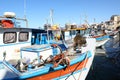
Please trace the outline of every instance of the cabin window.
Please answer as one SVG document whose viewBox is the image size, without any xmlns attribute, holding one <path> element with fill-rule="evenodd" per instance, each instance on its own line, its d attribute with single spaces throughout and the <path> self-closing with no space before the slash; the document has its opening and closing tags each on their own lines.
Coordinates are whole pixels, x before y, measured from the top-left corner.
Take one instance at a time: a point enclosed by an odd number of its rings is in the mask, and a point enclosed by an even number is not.
<svg viewBox="0 0 120 80">
<path fill-rule="evenodd" d="M 85 31 L 83 30 L 79 32 L 81 33 L 79 34 L 84 35 L 85 33 Z"/>
<path fill-rule="evenodd" d="M 70 31 L 70 35 L 76 35 L 76 31 L 75 30 L 71 30 L 73 31 Z"/>
<path fill-rule="evenodd" d="M 27 32 L 20 32 L 19 35 L 19 41 L 22 42 L 29 40 L 28 39 L 29 33 Z"/>
<path fill-rule="evenodd" d="M 10 43 L 15 43 L 16 42 L 17 34 L 16 32 L 5 32 L 3 37 L 3 41 L 5 44 Z"/>
</svg>

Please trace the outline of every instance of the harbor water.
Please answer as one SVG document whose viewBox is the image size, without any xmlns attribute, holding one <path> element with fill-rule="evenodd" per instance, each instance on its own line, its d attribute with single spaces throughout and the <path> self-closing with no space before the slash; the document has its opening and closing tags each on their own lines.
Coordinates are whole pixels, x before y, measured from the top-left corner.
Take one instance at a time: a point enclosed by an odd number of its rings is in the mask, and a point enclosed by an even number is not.
<svg viewBox="0 0 120 80">
<path fill-rule="evenodd" d="M 97 49 L 95 57 L 93 61 L 93 63 L 86 79 L 87 80 L 120 80 L 120 67 L 117 66 L 117 64 L 115 64 L 115 62 L 106 57 L 106 55 L 103 49 Z"/>
</svg>

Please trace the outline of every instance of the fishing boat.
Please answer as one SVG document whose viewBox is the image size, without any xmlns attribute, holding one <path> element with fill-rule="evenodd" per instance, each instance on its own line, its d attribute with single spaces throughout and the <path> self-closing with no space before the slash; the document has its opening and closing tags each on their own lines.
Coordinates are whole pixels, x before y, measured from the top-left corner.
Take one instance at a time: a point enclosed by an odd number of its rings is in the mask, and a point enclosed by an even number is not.
<svg viewBox="0 0 120 80">
<path fill-rule="evenodd" d="M 104 49 L 106 53 L 106 57 L 113 59 L 115 59 L 117 62 L 117 59 L 119 59 L 120 45 L 120 30 L 118 29 L 117 33 L 113 36 L 112 34 L 112 36 L 108 42 L 106 44 L 105 42 Z M 114 37 L 115 36 L 117 37 Z"/>
<path fill-rule="evenodd" d="M 0 52 L 0 56 L 4 56 L 2 57 L 0 57 L 0 80 L 45 80 L 76 80 L 74 79 L 81 80 L 85 80 L 91 66 L 92 62 L 94 58 L 95 50 L 95 45 L 96 40 L 93 38 L 86 38 L 86 44 L 80 47 L 79 47 L 75 50 L 74 51 L 73 47 L 67 47 L 68 43 L 66 44 L 63 40 L 57 41 L 59 40 L 54 37 L 52 39 L 50 35 L 47 30 L 47 32 L 43 30 L 39 30 L 27 28 L 24 28 L 16 27 L 15 22 L 14 23 L 12 20 L 18 18 L 12 17 L 13 18 L 9 17 L 11 16 L 7 17 L 7 20 L 9 20 L 13 22 L 12 24 L 14 26 L 11 26 L 3 27 L 3 22 L 0 29 L 0 35 L 1 39 L 0 46 L 1 51 Z M 5 21 L 6 19 L 6 17 L 1 17 L 4 18 Z M 10 22 L 7 22 L 7 24 L 10 24 Z M 92 44 L 92 48 L 91 46 Z"/>
<path fill-rule="evenodd" d="M 101 35 L 103 36 L 99 35 L 100 36 L 91 36 L 96 39 L 96 47 L 100 47 L 104 45 L 109 39 L 109 35 Z"/>
<path fill-rule="evenodd" d="M 86 37 L 91 37 L 96 39 L 96 47 L 101 47 L 110 39 L 110 35 L 107 33 L 105 33 L 105 30 L 98 31 L 94 30 L 90 30 L 90 32 L 89 33 L 84 35 Z"/>
</svg>

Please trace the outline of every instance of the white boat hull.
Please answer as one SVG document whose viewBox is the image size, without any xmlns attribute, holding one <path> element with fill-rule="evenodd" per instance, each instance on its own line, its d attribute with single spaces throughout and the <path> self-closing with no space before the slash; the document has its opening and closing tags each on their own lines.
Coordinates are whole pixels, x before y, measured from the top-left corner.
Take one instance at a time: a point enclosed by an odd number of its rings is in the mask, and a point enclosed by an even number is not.
<svg viewBox="0 0 120 80">
<path fill-rule="evenodd" d="M 96 41 L 96 47 L 99 47 L 105 44 L 109 39 L 104 39 L 106 40 Z"/>
</svg>

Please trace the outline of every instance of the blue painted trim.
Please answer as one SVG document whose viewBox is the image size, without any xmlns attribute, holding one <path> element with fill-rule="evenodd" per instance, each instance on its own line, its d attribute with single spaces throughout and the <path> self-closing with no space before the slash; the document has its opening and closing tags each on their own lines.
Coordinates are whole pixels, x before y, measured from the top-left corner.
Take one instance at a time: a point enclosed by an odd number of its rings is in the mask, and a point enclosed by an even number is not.
<svg viewBox="0 0 120 80">
<path fill-rule="evenodd" d="M 70 65 L 72 65 L 76 63 L 83 61 L 85 59 L 85 57 L 90 58 L 92 55 L 91 51 L 88 51 L 87 54 L 86 53 L 84 53 L 79 56 L 78 56 L 78 58 L 75 58 L 74 60 L 71 61 Z M 87 55 L 87 56 L 86 56 Z"/>
<path fill-rule="evenodd" d="M 108 35 L 104 35 L 106 36 L 102 36 L 95 39 L 98 41 L 102 41 L 100 40 L 108 39 L 110 37 Z"/>
<path fill-rule="evenodd" d="M 53 48 L 49 45 L 43 47 L 39 47 L 35 48 L 37 47 L 32 48 L 34 47 L 26 48 L 21 48 L 21 51 L 26 51 L 35 52 L 42 51 L 43 50 Z M 41 45 L 40 44 L 40 46 L 41 46 Z"/>
<path fill-rule="evenodd" d="M 50 66 L 44 66 L 46 67 L 44 67 L 40 69 L 40 68 L 35 70 L 31 70 L 27 72 L 22 74 L 19 78 L 20 79 L 24 79 L 32 77 L 41 75 L 49 73 L 50 67 Z M 52 66 L 51 64 L 51 68 Z"/>
</svg>

